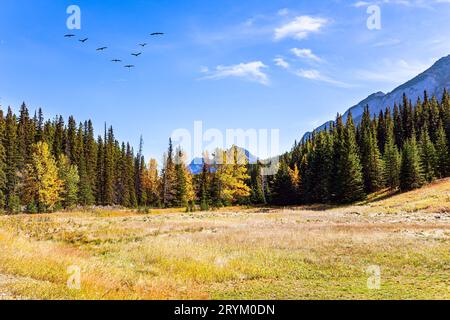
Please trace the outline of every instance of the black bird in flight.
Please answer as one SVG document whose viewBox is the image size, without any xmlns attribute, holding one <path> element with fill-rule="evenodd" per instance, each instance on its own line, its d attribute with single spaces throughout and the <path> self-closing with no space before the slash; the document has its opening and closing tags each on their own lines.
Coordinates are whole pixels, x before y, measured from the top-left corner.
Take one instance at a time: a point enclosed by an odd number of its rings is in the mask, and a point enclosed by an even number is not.
<svg viewBox="0 0 450 320">
<path fill-rule="evenodd" d="M 145 47 L 147 44 L 148 43 L 146 43 L 138 44 L 142 47 Z"/>
<path fill-rule="evenodd" d="M 136 67 L 133 65 L 126 65 L 123 67 L 130 69 Z"/>
<path fill-rule="evenodd" d="M 164 33 L 160 32 L 155 32 L 150 34 L 152 36 L 164 35 Z"/>
<path fill-rule="evenodd" d="M 85 43 L 88 39 L 89 38 L 86 38 L 78 40 L 83 43 Z"/>
<path fill-rule="evenodd" d="M 136 57 L 140 56 L 142 53 L 143 52 L 138 52 L 140 53 L 132 53 L 131 55 L 135 56 Z"/>
<path fill-rule="evenodd" d="M 99 51 L 103 51 L 107 49 L 107 47 L 102 47 L 95 50 Z"/>
<path fill-rule="evenodd" d="M 111 60 L 111 62 L 122 62 L 122 60 L 118 59 L 115 59 Z"/>
<path fill-rule="evenodd" d="M 73 34 L 67 34 L 63 37 L 70 38 L 75 37 L 75 35 Z"/>
</svg>

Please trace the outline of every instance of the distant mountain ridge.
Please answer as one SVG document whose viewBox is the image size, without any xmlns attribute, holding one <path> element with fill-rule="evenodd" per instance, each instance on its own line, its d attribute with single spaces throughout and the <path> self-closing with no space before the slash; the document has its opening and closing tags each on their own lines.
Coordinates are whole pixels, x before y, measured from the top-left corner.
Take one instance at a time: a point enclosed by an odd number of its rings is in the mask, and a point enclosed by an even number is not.
<svg viewBox="0 0 450 320">
<path fill-rule="evenodd" d="M 204 159 L 199 157 L 198 158 L 194 158 L 191 162 L 188 167 L 192 174 L 199 174 L 202 172 L 204 163 Z M 253 164 L 257 163 L 258 159 L 258 158 L 245 149 L 237 146 L 238 152 L 242 152 L 245 156 L 246 157 L 249 164 Z"/>
<path fill-rule="evenodd" d="M 440 59 L 431 67 L 411 80 L 401 85 L 389 93 L 378 92 L 371 95 L 346 111 L 343 116 L 344 121 L 346 120 L 350 111 L 356 123 L 360 122 L 365 107 L 369 105 L 369 110 L 372 115 L 378 115 L 381 110 L 384 110 L 388 107 L 393 108 L 395 103 L 398 104 L 402 103 L 403 93 L 414 102 L 418 97 L 422 98 L 425 90 L 430 97 L 434 95 L 440 99 L 443 95 L 444 89 L 450 90 L 450 55 Z M 303 141 L 310 137 L 313 132 L 319 132 L 331 126 L 334 122 L 333 120 L 327 122 L 313 131 L 305 134 L 302 139 Z"/>
</svg>

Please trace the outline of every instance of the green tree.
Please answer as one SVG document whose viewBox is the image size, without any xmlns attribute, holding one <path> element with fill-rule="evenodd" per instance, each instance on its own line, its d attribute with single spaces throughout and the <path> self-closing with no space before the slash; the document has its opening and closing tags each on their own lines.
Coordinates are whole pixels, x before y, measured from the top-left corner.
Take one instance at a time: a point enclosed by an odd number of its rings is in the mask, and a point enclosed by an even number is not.
<svg viewBox="0 0 450 320">
<path fill-rule="evenodd" d="M 176 183 L 177 179 L 175 166 L 174 159 L 174 153 L 173 148 L 172 141 L 170 138 L 169 143 L 168 153 L 164 157 L 164 165 L 162 173 L 162 203 L 164 207 L 173 207 L 176 203 L 177 196 Z"/>
<path fill-rule="evenodd" d="M 195 199 L 194 189 L 193 187 L 192 176 L 187 167 L 185 161 L 185 155 L 181 149 L 176 150 L 175 160 L 176 182 L 176 200 L 175 202 L 177 207 L 186 207 L 188 211 L 192 211 L 193 207 L 193 203 Z"/>
<path fill-rule="evenodd" d="M 80 182 L 80 178 L 78 172 L 77 166 L 70 163 L 68 157 L 64 155 L 60 155 L 60 157 L 58 160 L 58 177 L 62 182 L 62 187 L 61 196 L 64 208 L 72 208 L 76 206 L 78 202 L 78 183 Z"/>
<path fill-rule="evenodd" d="M 439 122 L 438 128 L 436 134 L 436 155 L 437 161 L 436 170 L 439 178 L 447 177 L 450 172 L 450 162 L 449 151 L 447 142 L 447 138 L 445 132 L 442 122 Z"/>
<path fill-rule="evenodd" d="M 426 125 L 421 132 L 420 149 L 420 153 L 422 172 L 424 178 L 426 182 L 432 182 L 436 177 L 437 159 L 436 154 L 436 150 L 432 142 L 428 133 Z"/>
<path fill-rule="evenodd" d="M 331 201 L 331 186 L 333 170 L 333 148 L 332 137 L 330 133 L 326 131 L 317 134 L 314 140 L 315 147 L 310 162 L 310 171 L 309 181 L 311 195 L 309 198 L 310 202 L 325 203 Z"/>
<path fill-rule="evenodd" d="M 400 174 L 400 189 L 403 191 L 407 191 L 421 187 L 423 184 L 422 168 L 421 167 L 419 151 L 417 145 L 416 139 L 417 138 L 413 137 L 404 144 L 402 151 L 402 160 Z"/>
<path fill-rule="evenodd" d="M 272 200 L 273 204 L 278 205 L 289 205 L 293 204 L 296 196 L 295 188 L 293 186 L 290 173 L 288 163 L 286 156 L 282 156 L 279 161 L 279 168 L 274 178 L 273 184 L 271 189 L 272 191 Z"/>
<path fill-rule="evenodd" d="M 348 116 L 346 126 L 343 125 L 342 119 L 341 115 L 337 118 L 336 133 L 337 140 L 335 144 L 335 188 L 334 188 L 337 201 L 343 203 L 349 203 L 361 200 L 365 197 L 364 188 L 362 169 L 360 159 L 358 153 L 358 148 L 356 142 L 356 136 L 354 124 L 351 111 Z"/>
<path fill-rule="evenodd" d="M 5 131 L 3 144 L 5 148 L 5 170 L 6 180 L 5 193 L 8 210 L 14 213 L 20 210 L 20 202 L 18 184 L 19 177 L 18 174 L 18 155 L 17 132 L 17 124 L 16 117 L 10 108 L 8 108 L 7 115 L 5 121 Z"/>
<path fill-rule="evenodd" d="M 387 186 L 391 189 L 395 189 L 399 186 L 400 180 L 400 171 L 401 159 L 400 154 L 396 145 L 395 144 L 394 139 L 395 141 L 393 127 L 392 124 L 387 130 L 386 142 L 385 146 L 384 159 L 384 178 Z"/>
<path fill-rule="evenodd" d="M 365 191 L 369 193 L 379 191 L 384 186 L 383 171 L 383 164 L 380 152 L 378 146 L 375 124 L 371 123 L 369 108 L 366 107 L 363 114 L 363 117 L 360 129 L 361 133 L 361 143 L 360 147 L 361 153 L 361 159 L 364 177 Z"/>
<path fill-rule="evenodd" d="M 6 189 L 6 185 L 7 181 L 6 176 L 6 152 L 4 144 L 5 138 L 5 121 L 3 113 L 3 112 L 0 108 L 0 210 L 4 209 L 6 205 L 6 195 L 5 197 Z"/>
</svg>

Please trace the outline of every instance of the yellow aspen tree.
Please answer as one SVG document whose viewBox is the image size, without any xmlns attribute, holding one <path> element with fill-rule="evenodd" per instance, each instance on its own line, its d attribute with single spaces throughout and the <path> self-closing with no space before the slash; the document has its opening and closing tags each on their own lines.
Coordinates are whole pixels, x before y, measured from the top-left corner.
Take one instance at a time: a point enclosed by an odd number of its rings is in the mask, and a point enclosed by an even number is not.
<svg viewBox="0 0 450 320">
<path fill-rule="evenodd" d="M 63 190 L 63 181 L 58 178 L 58 170 L 55 159 L 50 152 L 49 147 L 46 142 L 39 142 L 33 146 L 33 153 L 31 157 L 31 161 L 27 166 L 26 171 L 25 188 L 28 201 L 34 200 L 40 207 L 49 210 L 53 210 L 58 202 L 62 200 L 60 196 Z"/>
</svg>

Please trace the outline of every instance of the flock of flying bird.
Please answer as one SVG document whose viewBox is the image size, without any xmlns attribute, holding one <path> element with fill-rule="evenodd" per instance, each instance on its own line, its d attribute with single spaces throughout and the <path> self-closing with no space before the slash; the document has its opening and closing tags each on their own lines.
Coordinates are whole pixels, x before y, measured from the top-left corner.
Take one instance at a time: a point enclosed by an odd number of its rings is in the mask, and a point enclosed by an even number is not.
<svg viewBox="0 0 450 320">
<path fill-rule="evenodd" d="M 161 32 L 155 32 L 150 34 L 150 36 L 154 37 L 155 36 L 162 36 L 165 34 Z M 104 51 L 108 49 L 108 47 L 100 47 L 95 50 L 100 52 Z M 84 44 L 85 43 L 90 39 L 88 38 L 78 39 L 79 42 Z M 68 38 L 73 38 L 77 36 L 73 34 L 72 34 L 67 34 L 63 37 Z M 139 57 L 142 53 L 143 52 L 138 52 L 136 53 L 131 53 L 131 55 L 135 57 Z M 136 66 L 132 64 L 128 64 L 123 67 L 130 69 L 135 67 Z M 111 62 L 116 63 L 122 62 L 122 60 L 120 59 L 112 59 Z M 139 46 L 143 48 L 147 46 L 149 44 L 144 42 L 145 43 L 139 43 Z"/>
</svg>

